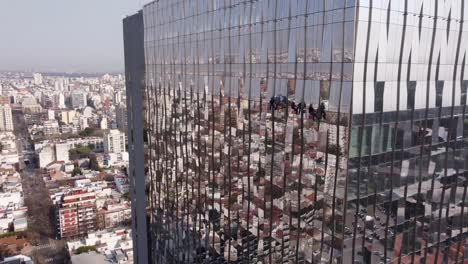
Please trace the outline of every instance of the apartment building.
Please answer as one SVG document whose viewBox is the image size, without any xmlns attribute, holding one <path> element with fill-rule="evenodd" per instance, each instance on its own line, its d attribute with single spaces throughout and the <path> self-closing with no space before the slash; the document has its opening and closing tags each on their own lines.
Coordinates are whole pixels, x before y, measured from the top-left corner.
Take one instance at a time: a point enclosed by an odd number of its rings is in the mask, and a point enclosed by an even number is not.
<svg viewBox="0 0 468 264">
<path fill-rule="evenodd" d="M 83 188 L 75 188 L 64 193 L 59 204 L 57 204 L 57 213 L 59 226 L 58 227 L 58 232 L 62 238 L 68 238 L 77 237 L 85 235 L 89 232 L 95 230 L 97 226 L 96 211 L 96 194 Z"/>
<path fill-rule="evenodd" d="M 104 134 L 104 139 L 103 144 L 105 153 L 117 153 L 126 152 L 126 138 L 125 133 L 120 131 L 116 129 L 112 129 L 110 130 Z"/>
<path fill-rule="evenodd" d="M 4 104 L 0 105 L 0 131 L 12 131 L 14 130 L 12 114 L 12 110 L 9 104 Z"/>
</svg>

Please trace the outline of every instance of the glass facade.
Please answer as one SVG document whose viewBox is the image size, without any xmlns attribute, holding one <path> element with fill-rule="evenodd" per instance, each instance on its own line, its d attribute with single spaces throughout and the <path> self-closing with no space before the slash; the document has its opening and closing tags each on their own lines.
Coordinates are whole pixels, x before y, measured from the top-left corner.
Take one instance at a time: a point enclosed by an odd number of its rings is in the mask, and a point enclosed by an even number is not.
<svg viewBox="0 0 468 264">
<path fill-rule="evenodd" d="M 343 256 L 367 263 L 387 262 L 398 263 L 464 263 L 468 253 L 465 248 L 468 225 L 466 209 L 467 164 L 468 152 L 466 141 L 468 133 L 465 98 L 467 81 L 466 56 L 468 35 L 463 23 L 467 14 L 465 1 L 388 1 L 361 1 L 356 18 L 356 45 L 354 61 L 352 117 L 346 193 L 346 230 Z"/>
<path fill-rule="evenodd" d="M 465 141 L 468 134 L 468 119 L 465 115 L 467 82 L 466 59 L 468 36 L 463 24 L 466 11 L 464 0 L 196 0 L 159 0 L 145 5 L 143 10 L 145 66 L 144 115 L 145 172 L 150 258 L 157 263 L 463 263 L 468 223 L 465 210 L 468 150 Z"/>
</svg>

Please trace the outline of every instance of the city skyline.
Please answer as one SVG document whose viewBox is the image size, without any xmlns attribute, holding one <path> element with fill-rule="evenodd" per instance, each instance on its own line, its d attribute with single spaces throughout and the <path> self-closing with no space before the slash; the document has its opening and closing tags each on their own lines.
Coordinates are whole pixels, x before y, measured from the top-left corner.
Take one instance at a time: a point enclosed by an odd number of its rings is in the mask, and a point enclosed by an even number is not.
<svg viewBox="0 0 468 264">
<path fill-rule="evenodd" d="M 0 263 L 19 261 L 26 263 L 66 263 L 69 258 L 73 264 L 82 257 L 82 253 L 94 248 L 97 252 L 88 263 L 98 263 L 102 260 L 117 260 L 121 263 L 133 264 L 131 230 L 131 210 L 128 192 L 129 182 L 126 173 L 129 157 L 126 147 L 126 110 L 125 81 L 122 74 L 102 74 L 98 76 L 85 74 L 63 76 L 58 74 L 11 72 L 0 72 L 0 233 Z M 107 246 L 98 246 L 98 241 Z M 104 256 L 103 252 L 113 252 Z"/>
</svg>

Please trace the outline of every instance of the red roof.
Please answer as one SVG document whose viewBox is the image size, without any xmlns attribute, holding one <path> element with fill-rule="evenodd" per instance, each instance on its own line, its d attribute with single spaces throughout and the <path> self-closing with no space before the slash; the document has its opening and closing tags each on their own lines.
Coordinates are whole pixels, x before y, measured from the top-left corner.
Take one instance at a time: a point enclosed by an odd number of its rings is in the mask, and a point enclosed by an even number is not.
<svg viewBox="0 0 468 264">
<path fill-rule="evenodd" d="M 63 165 L 65 162 L 63 161 L 53 161 L 51 162 L 45 166 L 48 167 L 52 165 L 57 164 Z"/>
</svg>

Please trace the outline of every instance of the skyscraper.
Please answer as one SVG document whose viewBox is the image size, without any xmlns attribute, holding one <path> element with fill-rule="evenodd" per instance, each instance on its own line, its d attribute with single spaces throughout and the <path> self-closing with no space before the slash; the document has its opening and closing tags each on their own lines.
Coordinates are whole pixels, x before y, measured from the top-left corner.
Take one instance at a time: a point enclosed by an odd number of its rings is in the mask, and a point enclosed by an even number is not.
<svg viewBox="0 0 468 264">
<path fill-rule="evenodd" d="M 468 118 L 466 112 L 468 34 L 464 24 L 467 9 L 463 0 L 442 1 L 436 0 L 334 0 L 313 1 L 295 0 L 222 1 L 158 0 L 144 6 L 141 20 L 131 25 L 145 30 L 124 34 L 126 62 L 133 58 L 132 64 L 126 63 L 127 93 L 129 122 L 129 147 L 140 153 L 145 142 L 145 170 L 131 172 L 133 196 L 137 189 L 146 188 L 146 200 L 137 198 L 135 206 L 146 206 L 148 211 L 139 210 L 139 219 L 146 217 L 148 231 L 148 256 L 155 263 L 231 262 L 244 263 L 424 263 L 461 262 L 466 258 L 465 247 L 468 224 L 466 217 L 467 157 Z M 141 166 L 141 160 L 132 159 L 130 168 Z M 129 38 L 144 38 L 144 45 Z M 143 109 L 133 103 L 143 100 Z M 123 28 L 130 27 L 128 17 Z"/>
<path fill-rule="evenodd" d="M 154 254 L 150 240 L 152 236 L 147 234 L 149 222 L 147 215 L 146 201 L 148 196 L 146 193 L 146 186 L 144 154 L 144 143 L 143 136 L 144 132 L 143 123 L 143 95 L 145 91 L 144 81 L 145 71 L 143 11 L 141 11 L 136 14 L 125 18 L 123 22 L 124 47 L 125 63 L 125 82 L 127 95 L 126 99 L 128 112 L 127 120 L 128 124 L 128 152 L 132 160 L 129 165 L 128 172 L 129 177 L 132 220 L 132 232 L 134 259 L 134 263 L 150 263 L 155 262 L 149 254 Z"/>
</svg>

